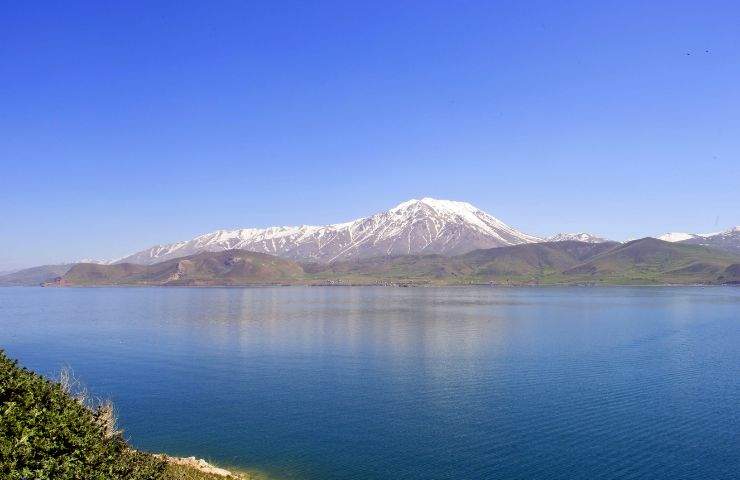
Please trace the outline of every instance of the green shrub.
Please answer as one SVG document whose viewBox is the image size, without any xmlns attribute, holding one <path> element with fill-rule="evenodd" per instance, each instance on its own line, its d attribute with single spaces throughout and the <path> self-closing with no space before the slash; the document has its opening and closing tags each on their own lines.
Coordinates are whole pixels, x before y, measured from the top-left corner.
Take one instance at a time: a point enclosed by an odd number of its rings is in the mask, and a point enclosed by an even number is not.
<svg viewBox="0 0 740 480">
<path fill-rule="evenodd" d="M 103 406 L 92 408 L 85 405 L 84 401 L 72 397 L 62 386 L 20 366 L 9 358 L 0 349 L 0 478 L 10 480 L 152 480 L 161 479 L 165 468 L 164 462 L 151 455 L 131 449 L 120 433 L 115 431 L 111 423 L 110 409 Z"/>
</svg>

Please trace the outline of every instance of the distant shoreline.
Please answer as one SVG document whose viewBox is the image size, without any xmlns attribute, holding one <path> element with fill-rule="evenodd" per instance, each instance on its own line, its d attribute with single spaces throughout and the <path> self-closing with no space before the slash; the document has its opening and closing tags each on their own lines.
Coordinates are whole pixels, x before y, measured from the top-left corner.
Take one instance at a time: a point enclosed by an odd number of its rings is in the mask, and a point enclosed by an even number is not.
<svg viewBox="0 0 740 480">
<path fill-rule="evenodd" d="M 633 288 L 638 287 L 654 288 L 659 287 L 740 287 L 738 283 L 719 284 L 715 283 L 693 283 L 689 284 L 673 283 L 636 284 L 622 283 L 602 283 L 594 284 L 560 283 L 522 284 L 493 284 L 483 283 L 461 284 L 417 284 L 413 283 L 400 285 L 376 284 L 370 283 L 304 284 L 300 283 L 292 284 L 224 284 L 202 285 L 169 285 L 123 284 L 71 285 L 0 285 L 0 288 L 20 287 L 25 288 L 77 289 L 88 288 L 183 288 L 196 289 L 223 288 L 243 289 L 250 288 L 256 289 L 281 287 L 292 288 L 300 287 L 305 288 L 328 288 L 373 287 L 394 289 L 399 288 L 462 288 L 481 287 L 511 289 L 520 288 L 544 288 L 563 287 L 586 288 L 623 287 Z"/>
<path fill-rule="evenodd" d="M 740 255 L 695 245 L 679 245 L 651 238 L 645 238 L 623 244 L 568 241 L 528 244 L 477 250 L 457 256 L 427 255 L 384 256 L 323 264 L 299 262 L 267 254 L 236 249 L 213 252 L 208 251 L 151 264 L 120 263 L 116 264 L 78 263 L 61 270 L 54 266 L 37 267 L 0 278 L 0 284 L 57 286 L 217 286 L 380 286 L 403 287 L 434 286 L 547 286 L 656 285 L 713 285 L 740 284 Z"/>
</svg>

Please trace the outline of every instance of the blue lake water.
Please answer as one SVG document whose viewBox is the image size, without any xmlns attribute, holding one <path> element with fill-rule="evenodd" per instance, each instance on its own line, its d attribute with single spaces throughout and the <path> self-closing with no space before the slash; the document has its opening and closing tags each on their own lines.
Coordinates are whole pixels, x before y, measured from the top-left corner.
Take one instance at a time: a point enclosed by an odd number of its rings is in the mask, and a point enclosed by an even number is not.
<svg viewBox="0 0 740 480">
<path fill-rule="evenodd" d="M 128 438 L 141 449 L 208 458 L 226 465 L 255 467 L 282 479 L 737 479 L 740 464 L 740 288 L 283 288 L 103 288 L 81 289 L 0 288 L 0 346 L 28 367 L 51 376 L 68 364 L 95 395 L 113 398 Z"/>
</svg>

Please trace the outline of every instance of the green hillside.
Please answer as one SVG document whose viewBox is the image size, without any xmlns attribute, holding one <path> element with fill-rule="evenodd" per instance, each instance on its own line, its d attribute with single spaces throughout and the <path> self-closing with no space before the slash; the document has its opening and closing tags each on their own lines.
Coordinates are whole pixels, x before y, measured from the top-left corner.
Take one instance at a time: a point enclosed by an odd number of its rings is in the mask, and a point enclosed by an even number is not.
<svg viewBox="0 0 740 480">
<path fill-rule="evenodd" d="M 119 264 L 115 265 L 77 264 L 53 284 L 61 286 L 90 285 L 175 285 L 334 284 L 394 284 L 427 285 L 502 284 L 510 285 L 533 284 L 705 284 L 740 283 L 736 265 L 740 264 L 740 256 L 703 246 L 671 243 L 651 238 L 646 238 L 622 244 L 614 242 L 590 243 L 571 241 L 525 244 L 515 246 L 478 250 L 459 256 L 422 255 L 385 256 L 326 264 L 318 263 L 301 264 L 265 254 L 236 250 L 203 253 L 150 265 Z"/>
<path fill-rule="evenodd" d="M 308 277 L 313 280 L 336 280 L 341 283 L 372 283 L 395 282 L 425 283 L 448 282 L 470 273 L 469 268 L 457 257 L 448 257 L 440 255 L 407 255 L 403 256 L 387 256 L 358 260 L 337 262 L 329 264 L 311 264 L 304 267 Z"/>
<path fill-rule="evenodd" d="M 483 279 L 493 280 L 505 278 L 542 277 L 568 269 L 594 256 L 611 249 L 619 244 L 613 242 L 601 243 L 589 243 L 569 241 L 547 243 L 527 244 L 510 247 L 474 251 L 461 257 L 462 261 L 469 266 L 475 277 Z"/>
<path fill-rule="evenodd" d="M 571 241 L 528 244 L 506 247 L 478 250 L 460 256 L 446 257 L 437 255 L 417 256 L 383 257 L 324 265 L 313 264 L 305 267 L 309 278 L 341 283 L 469 284 L 473 283 L 516 284 L 580 284 L 584 283 L 625 284 L 698 283 L 713 284 L 738 282 L 737 269 L 733 267 L 740 260 L 736 255 L 701 246 L 669 243 L 651 238 L 646 238 L 623 244 L 608 242 L 595 244 Z"/>
<path fill-rule="evenodd" d="M 597 256 L 584 263 L 563 272 L 567 276 L 575 278 L 590 279 L 601 282 L 670 283 L 722 283 L 724 271 L 739 259 L 736 255 L 702 246 L 667 242 L 651 238 L 645 238 L 620 245 Z"/>
<path fill-rule="evenodd" d="M 44 265 L 25 269 L 12 273 L 0 276 L 0 286 L 18 286 L 37 285 L 51 281 L 67 273 L 72 266 L 71 264 L 65 264 L 61 265 Z"/>
<path fill-rule="evenodd" d="M 719 278 L 723 283 L 732 284 L 740 284 L 740 263 L 736 263 L 729 266 L 720 274 Z"/>
<path fill-rule="evenodd" d="M 87 264 L 75 264 L 57 283 L 61 285 L 211 285 L 279 284 L 300 281 L 304 274 L 303 268 L 297 263 L 266 254 L 236 250 L 218 252 L 205 252 L 190 256 L 171 260 L 152 265 L 120 264 L 109 265 Z"/>
</svg>

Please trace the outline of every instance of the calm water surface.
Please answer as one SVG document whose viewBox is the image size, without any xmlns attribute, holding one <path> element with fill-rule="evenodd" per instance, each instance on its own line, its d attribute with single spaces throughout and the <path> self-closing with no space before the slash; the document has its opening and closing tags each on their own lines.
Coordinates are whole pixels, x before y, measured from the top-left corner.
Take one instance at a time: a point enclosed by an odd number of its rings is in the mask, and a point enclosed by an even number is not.
<svg viewBox="0 0 740 480">
<path fill-rule="evenodd" d="M 127 435 L 137 447 L 179 455 L 197 455 L 228 465 L 257 467 L 283 479 L 737 479 L 740 461 L 740 288 L 473 288 L 294 288 L 235 289 L 121 288 L 70 289 L 0 288 L 0 346 L 27 366 L 51 376 L 68 364 L 95 394 L 114 399 Z"/>
</svg>

